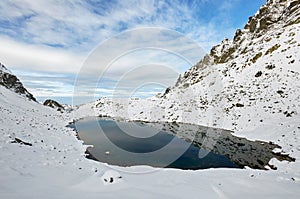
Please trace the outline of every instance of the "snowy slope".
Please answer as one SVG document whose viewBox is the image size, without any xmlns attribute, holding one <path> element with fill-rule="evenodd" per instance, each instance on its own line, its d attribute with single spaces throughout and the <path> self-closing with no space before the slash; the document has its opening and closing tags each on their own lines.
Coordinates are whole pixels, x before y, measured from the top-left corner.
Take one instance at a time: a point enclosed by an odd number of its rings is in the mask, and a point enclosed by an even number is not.
<svg viewBox="0 0 300 199">
<path fill-rule="evenodd" d="M 0 85 L 0 107 L 1 111 L 0 126 L 0 198 L 125 198 L 187 198 L 200 198 L 251 198 L 295 198 L 299 196 L 300 175 L 299 171 L 300 165 L 299 140 L 295 139 L 294 133 L 299 134 L 300 129 L 297 125 L 300 118 L 294 120 L 282 121 L 264 127 L 259 131 L 267 133 L 265 139 L 273 139 L 283 134 L 287 136 L 283 138 L 284 149 L 290 148 L 291 155 L 297 158 L 296 163 L 280 162 L 274 159 L 271 163 L 277 166 L 279 170 L 266 171 L 247 169 L 240 170 L 236 169 L 214 169 L 194 171 L 187 171 L 171 169 L 155 169 L 145 166 L 123 168 L 112 166 L 86 159 L 83 155 L 85 148 L 77 138 L 72 130 L 65 127 L 73 115 L 62 114 L 51 108 L 33 102 L 5 88 Z M 13 142 L 16 138 L 31 144 L 31 146 Z M 248 132 L 250 137 L 254 132 Z M 109 183 L 112 177 L 114 183 Z"/>
<path fill-rule="evenodd" d="M 248 22 L 244 30 L 238 32 L 235 41 L 226 40 L 212 50 L 211 54 L 180 77 L 176 85 L 162 95 L 144 100 L 132 99 L 113 99 L 103 98 L 93 103 L 83 105 L 71 113 L 62 113 L 29 100 L 25 97 L 15 93 L 4 86 L 0 86 L 0 198 L 142 198 L 281 198 L 298 198 L 300 194 L 300 148 L 299 71 L 299 1 L 268 1 L 268 10 L 264 12 L 273 14 L 270 19 L 260 12 Z M 278 169 L 268 171 L 254 170 L 247 168 L 242 170 L 232 169 L 212 169 L 196 171 L 186 171 L 171 169 L 155 169 L 145 166 L 123 168 L 89 160 L 84 157 L 85 146 L 76 137 L 75 132 L 65 127 L 69 121 L 82 117 L 100 114 L 128 119 L 152 121 L 178 121 L 237 129 L 235 134 L 254 140 L 272 141 L 282 146 L 282 151 L 297 159 L 292 164 L 285 161 L 281 162 L 275 159 L 270 160 Z M 257 30 L 258 24 L 268 24 L 266 29 Z M 266 22 L 259 23 L 264 17 Z M 275 22 L 269 25 L 270 20 Z"/>
<path fill-rule="evenodd" d="M 129 120 L 183 122 L 224 128 L 236 131 L 235 135 L 254 140 L 272 141 L 283 147 L 282 151 L 289 154 L 297 159 L 295 163 L 287 165 L 274 161 L 276 165 L 298 175 L 299 171 L 298 166 L 300 145 L 299 141 L 300 129 L 299 123 L 300 119 L 300 53 L 300 1 L 290 0 L 285 1 L 279 0 L 269 0 L 249 21 L 243 30 L 237 30 L 233 41 L 226 39 L 219 45 L 215 46 L 207 56 L 193 67 L 179 77 L 176 84 L 164 93 L 148 99 L 116 99 L 102 98 L 93 103 L 82 105 L 75 112 L 75 118 L 93 115 L 98 116 L 107 116 Z M 282 179 L 281 172 L 275 172 L 277 176 L 274 180 Z M 292 169 L 288 167 L 294 165 Z"/>
<path fill-rule="evenodd" d="M 149 99 L 114 99 L 102 98 L 96 102 L 79 108 L 78 115 L 85 113 L 87 114 L 106 115 L 114 117 L 121 117 L 131 120 L 158 121 L 173 121 L 198 124 L 208 126 L 215 126 L 232 130 L 249 130 L 267 124 L 275 119 L 291 118 L 300 113 L 300 28 L 300 4 L 298 0 L 283 1 L 279 0 L 269 0 L 249 21 L 243 30 L 237 30 L 233 41 L 226 39 L 220 44 L 212 48 L 211 52 L 202 60 L 179 77 L 177 83 L 171 89 L 167 89 L 165 93 Z"/>
</svg>

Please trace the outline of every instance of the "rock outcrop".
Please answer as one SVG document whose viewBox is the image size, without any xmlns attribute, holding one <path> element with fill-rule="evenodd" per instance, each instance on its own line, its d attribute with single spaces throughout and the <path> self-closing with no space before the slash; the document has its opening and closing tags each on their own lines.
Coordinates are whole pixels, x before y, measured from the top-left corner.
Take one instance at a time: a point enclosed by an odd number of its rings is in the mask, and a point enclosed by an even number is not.
<svg viewBox="0 0 300 199">
<path fill-rule="evenodd" d="M 48 106 L 57 110 L 57 111 L 61 111 L 61 113 L 64 109 L 64 108 L 61 104 L 54 100 L 48 99 L 43 103 L 43 105 Z"/>
<path fill-rule="evenodd" d="M 30 100 L 37 102 L 33 95 L 25 88 L 19 79 L 8 70 L 5 66 L 0 63 L 0 85 L 6 87 L 6 88 L 11 90 L 14 91 L 14 92 L 26 97 Z"/>
<path fill-rule="evenodd" d="M 252 129 L 272 121 L 285 119 L 300 114 L 300 19 L 300 0 L 268 0 L 248 22 L 244 28 L 236 31 L 233 40 L 225 39 L 218 45 L 214 46 L 208 54 L 200 61 L 184 73 L 180 75 L 175 85 L 166 89 L 165 93 L 148 99 L 134 100 L 127 100 L 102 98 L 94 104 L 82 106 L 79 110 L 89 107 L 94 108 L 97 114 L 115 117 L 120 117 L 132 120 L 149 121 L 157 122 L 162 121 L 190 123 L 233 130 L 239 130 Z"/>
</svg>

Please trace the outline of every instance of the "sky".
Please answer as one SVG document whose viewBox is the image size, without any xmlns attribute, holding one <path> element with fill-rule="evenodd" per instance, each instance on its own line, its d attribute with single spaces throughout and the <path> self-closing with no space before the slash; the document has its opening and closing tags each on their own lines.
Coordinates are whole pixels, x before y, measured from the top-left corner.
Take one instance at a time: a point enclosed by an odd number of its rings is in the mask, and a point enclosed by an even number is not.
<svg viewBox="0 0 300 199">
<path fill-rule="evenodd" d="M 91 100 L 91 97 L 150 97 L 174 84 L 178 76 L 200 60 L 207 51 L 225 38 L 232 39 L 237 28 L 243 28 L 249 17 L 254 14 L 266 0 L 149 0 L 109 0 L 41 0 L 37 1 L 27 0 L 0 0 L 0 62 L 8 68 L 21 79 L 27 89 L 40 100 L 51 98 L 63 103 L 71 104 L 74 95 L 81 98 L 75 103 L 82 103 Z"/>
</svg>

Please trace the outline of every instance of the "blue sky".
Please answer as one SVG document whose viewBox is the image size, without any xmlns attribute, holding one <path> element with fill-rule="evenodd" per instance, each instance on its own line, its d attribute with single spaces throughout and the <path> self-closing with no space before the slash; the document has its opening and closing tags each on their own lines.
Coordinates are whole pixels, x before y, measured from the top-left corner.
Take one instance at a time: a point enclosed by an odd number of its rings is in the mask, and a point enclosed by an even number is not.
<svg viewBox="0 0 300 199">
<path fill-rule="evenodd" d="M 0 5 L 0 61 L 20 77 L 24 84 L 35 96 L 43 98 L 49 97 L 70 103 L 70 98 L 73 94 L 73 87 L 74 81 L 83 64 L 91 53 L 100 44 L 119 34 L 123 31 L 146 27 L 158 27 L 177 31 L 194 41 L 206 51 L 226 37 L 232 38 L 237 28 L 243 28 L 249 17 L 255 13 L 266 0 L 200 0 L 196 1 L 176 0 L 165 1 L 161 0 L 125 1 L 89 0 L 85 1 L 77 0 L 62 1 L 54 0 L 41 0 L 37 1 L 27 0 L 1 0 Z M 156 55 L 158 52 L 143 51 L 127 56 L 123 62 L 118 64 L 117 71 L 130 70 L 124 63 L 131 64 L 141 64 L 131 60 L 144 59 L 148 55 L 157 59 L 155 63 L 167 56 Z M 161 91 L 165 86 L 150 85 L 140 88 L 140 92 L 134 96 L 148 97 L 156 92 Z M 182 63 L 175 66 L 177 72 L 182 73 L 191 66 L 177 61 L 166 63 L 165 59 L 162 63 L 170 65 Z M 105 81 L 97 93 L 97 97 L 109 95 L 114 88 L 107 86 Z M 104 78 L 108 82 L 116 82 L 121 77 L 111 71 L 110 75 Z M 167 78 L 168 72 L 160 73 L 160 78 Z M 168 83 L 172 84 L 176 79 L 175 74 Z M 96 94 L 87 92 L 84 97 Z M 154 41 L 156 38 L 148 38 Z"/>
</svg>

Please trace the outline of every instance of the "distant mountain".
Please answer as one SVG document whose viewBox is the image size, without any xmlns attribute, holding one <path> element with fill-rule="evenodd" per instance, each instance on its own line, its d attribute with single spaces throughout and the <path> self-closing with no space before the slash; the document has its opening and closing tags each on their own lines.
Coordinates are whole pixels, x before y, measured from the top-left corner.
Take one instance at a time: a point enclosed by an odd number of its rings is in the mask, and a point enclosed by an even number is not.
<svg viewBox="0 0 300 199">
<path fill-rule="evenodd" d="M 126 100 L 102 98 L 94 104 L 86 105 L 78 109 L 96 108 L 97 114 L 136 120 L 182 122 L 221 127 L 233 130 L 251 129 L 263 123 L 300 114 L 300 4 L 300 0 L 268 0 L 253 17 L 250 17 L 243 30 L 237 30 L 233 40 L 225 39 L 218 45 L 213 47 L 210 52 L 202 60 L 179 77 L 175 85 L 167 89 L 164 94 L 158 95 L 149 99 L 133 100 Z"/>
<path fill-rule="evenodd" d="M 47 99 L 43 104 L 43 105 L 48 106 L 57 110 L 57 111 L 61 111 L 61 113 L 64 109 L 63 105 L 62 105 L 56 101 L 55 100 Z"/>
<path fill-rule="evenodd" d="M 8 70 L 5 66 L 0 63 L 0 85 L 6 87 L 6 88 L 11 90 L 14 91 L 14 92 L 26 97 L 30 100 L 37 102 L 37 101 L 34 97 L 23 85 L 19 79 Z"/>
</svg>

